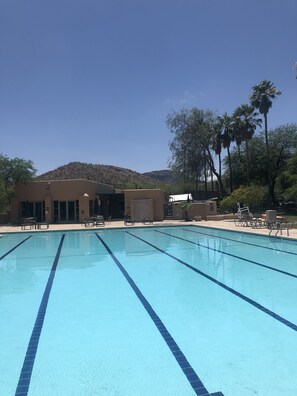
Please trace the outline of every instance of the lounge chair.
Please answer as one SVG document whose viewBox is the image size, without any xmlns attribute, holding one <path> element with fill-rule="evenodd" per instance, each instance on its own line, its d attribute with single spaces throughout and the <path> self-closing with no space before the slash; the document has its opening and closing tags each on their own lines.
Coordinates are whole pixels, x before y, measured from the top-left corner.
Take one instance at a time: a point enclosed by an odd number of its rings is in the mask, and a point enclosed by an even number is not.
<svg viewBox="0 0 297 396">
<path fill-rule="evenodd" d="M 26 218 L 22 218 L 20 222 L 21 228 L 22 230 L 31 229 L 35 228 L 36 222 L 35 218 L 33 217 L 28 217 Z"/>
<path fill-rule="evenodd" d="M 103 216 L 99 215 L 97 216 L 96 217 L 94 221 L 95 226 L 96 226 L 100 225 L 105 226 L 105 221 Z"/>
<path fill-rule="evenodd" d="M 87 227 L 94 227 L 95 223 L 95 221 L 93 217 L 86 217 L 83 221 L 84 226 Z"/>
<path fill-rule="evenodd" d="M 151 218 L 143 218 L 142 220 L 142 224 L 153 224 L 153 219 Z"/>
<path fill-rule="evenodd" d="M 131 217 L 131 216 L 126 215 L 124 220 L 124 224 L 127 226 L 130 225 L 134 225 L 135 223 L 134 219 L 132 218 Z"/>
<path fill-rule="evenodd" d="M 49 227 L 49 223 L 45 221 L 40 221 L 35 223 L 35 228 L 37 229 L 41 229 L 43 228 L 48 229 Z"/>
</svg>

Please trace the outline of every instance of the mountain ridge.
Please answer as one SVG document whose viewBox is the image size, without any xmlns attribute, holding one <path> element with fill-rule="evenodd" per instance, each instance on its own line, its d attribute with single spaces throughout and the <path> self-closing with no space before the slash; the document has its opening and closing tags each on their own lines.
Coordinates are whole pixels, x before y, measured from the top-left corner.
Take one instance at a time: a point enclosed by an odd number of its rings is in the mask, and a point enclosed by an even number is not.
<svg viewBox="0 0 297 396">
<path fill-rule="evenodd" d="M 111 165 L 96 164 L 79 162 L 71 162 L 61 166 L 51 171 L 46 172 L 36 177 L 35 180 L 42 181 L 76 179 L 87 179 L 99 182 L 100 183 L 108 184 L 116 186 L 128 186 L 132 185 L 136 188 L 140 185 L 152 188 L 154 186 L 161 184 L 171 184 L 173 181 L 172 172 L 169 170 L 165 170 L 146 172 L 142 174 L 129 169 Z"/>
</svg>

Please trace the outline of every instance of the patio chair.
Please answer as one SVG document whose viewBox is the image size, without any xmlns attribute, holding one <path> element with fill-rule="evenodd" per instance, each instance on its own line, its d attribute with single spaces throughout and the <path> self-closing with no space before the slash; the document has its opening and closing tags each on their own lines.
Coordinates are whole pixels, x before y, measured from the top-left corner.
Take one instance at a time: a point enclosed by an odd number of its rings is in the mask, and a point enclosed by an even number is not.
<svg viewBox="0 0 297 396">
<path fill-rule="evenodd" d="M 49 223 L 46 221 L 40 221 L 35 223 L 35 228 L 37 229 L 41 229 L 43 228 L 48 229 L 49 227 Z"/>
<path fill-rule="evenodd" d="M 251 223 L 253 215 L 251 214 L 248 206 L 240 206 L 240 203 L 237 203 L 237 208 L 238 206 L 237 213 L 237 219 L 235 219 L 235 225 L 238 226 L 249 226 L 253 224 Z"/>
<path fill-rule="evenodd" d="M 252 217 L 252 214 L 250 213 L 249 206 L 242 206 L 241 208 L 239 201 L 237 204 L 238 209 L 237 210 L 237 214 L 239 218 L 250 217 Z"/>
<path fill-rule="evenodd" d="M 95 223 L 95 222 L 94 218 L 90 217 L 86 217 L 83 221 L 83 223 L 86 228 L 89 227 L 94 227 Z"/>
<path fill-rule="evenodd" d="M 105 226 L 105 221 L 103 216 L 99 215 L 97 216 L 96 217 L 94 222 L 96 227 L 97 226 L 100 225 Z"/>
<path fill-rule="evenodd" d="M 28 226 L 28 229 L 32 229 L 35 228 L 36 222 L 35 218 L 33 217 L 29 217 L 25 218 L 22 218 L 20 222 L 21 228 L 22 230 L 26 230 Z"/>
<path fill-rule="evenodd" d="M 130 225 L 134 225 L 135 223 L 134 219 L 132 218 L 130 217 L 132 216 L 126 215 L 124 220 L 124 224 L 127 226 Z"/>
<path fill-rule="evenodd" d="M 142 220 L 142 224 L 153 224 L 153 219 L 151 218 L 143 218 Z"/>
</svg>

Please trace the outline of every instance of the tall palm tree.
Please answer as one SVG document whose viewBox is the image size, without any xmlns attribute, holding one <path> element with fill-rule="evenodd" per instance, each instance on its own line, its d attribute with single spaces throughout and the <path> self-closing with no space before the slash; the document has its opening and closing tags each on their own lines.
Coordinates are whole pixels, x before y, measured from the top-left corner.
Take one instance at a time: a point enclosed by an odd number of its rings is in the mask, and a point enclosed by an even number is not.
<svg viewBox="0 0 297 396">
<path fill-rule="evenodd" d="M 277 89 L 273 83 L 267 80 L 264 80 L 251 88 L 253 91 L 250 97 L 250 102 L 253 107 L 260 110 L 258 111 L 262 114 L 264 118 L 265 134 L 265 140 L 267 159 L 268 186 L 269 197 L 270 199 L 270 203 L 273 203 L 275 200 L 273 192 L 271 183 L 272 179 L 271 174 L 270 159 L 270 155 L 268 135 L 268 130 L 267 117 L 269 110 L 272 106 L 272 100 L 282 93 Z"/>
<path fill-rule="evenodd" d="M 217 121 L 213 126 L 214 133 L 211 146 L 216 155 L 218 155 L 219 165 L 219 174 L 221 177 L 222 173 L 222 158 L 221 160 L 222 145 L 221 126 L 219 122 Z"/>
<path fill-rule="evenodd" d="M 206 158 L 208 163 L 208 167 L 211 173 L 211 177 L 215 176 L 217 179 L 218 196 L 221 198 L 226 195 L 226 192 L 223 184 L 222 177 L 222 149 L 223 145 L 221 131 L 222 126 L 217 116 L 211 127 L 212 133 L 210 137 L 210 143 L 209 148 L 205 148 L 208 152 Z M 211 155 L 211 151 L 215 152 L 218 157 L 218 171 L 214 162 Z"/>
<path fill-rule="evenodd" d="M 253 107 L 247 104 L 243 104 L 235 109 L 233 116 L 235 124 L 236 133 L 240 138 L 241 142 L 245 142 L 246 148 L 246 167 L 247 185 L 250 185 L 249 168 L 250 161 L 249 154 L 249 148 L 248 141 L 251 140 L 258 126 L 261 126 L 262 120 L 256 116 L 260 115 Z"/>
<path fill-rule="evenodd" d="M 233 176 L 231 160 L 230 148 L 231 144 L 234 139 L 233 118 L 226 113 L 222 114 L 224 115 L 218 117 L 218 122 L 220 126 L 221 134 L 221 139 L 223 147 L 227 149 L 228 161 L 229 168 L 230 188 L 230 192 L 234 191 L 233 190 Z"/>
</svg>

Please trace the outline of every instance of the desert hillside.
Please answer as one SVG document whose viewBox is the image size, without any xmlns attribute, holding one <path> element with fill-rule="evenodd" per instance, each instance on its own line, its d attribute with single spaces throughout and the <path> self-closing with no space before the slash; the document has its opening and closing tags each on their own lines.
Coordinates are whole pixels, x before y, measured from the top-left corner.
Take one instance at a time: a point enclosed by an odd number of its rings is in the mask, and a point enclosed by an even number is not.
<svg viewBox="0 0 297 396">
<path fill-rule="evenodd" d="M 166 183 L 170 183 L 169 171 L 154 171 L 143 174 L 124 168 L 108 165 L 95 164 L 76 162 L 72 162 L 38 176 L 35 180 L 45 180 L 80 179 L 87 179 L 116 186 L 135 187 L 146 187 L 151 188 L 160 184 Z"/>
</svg>

